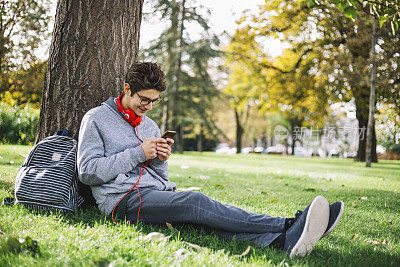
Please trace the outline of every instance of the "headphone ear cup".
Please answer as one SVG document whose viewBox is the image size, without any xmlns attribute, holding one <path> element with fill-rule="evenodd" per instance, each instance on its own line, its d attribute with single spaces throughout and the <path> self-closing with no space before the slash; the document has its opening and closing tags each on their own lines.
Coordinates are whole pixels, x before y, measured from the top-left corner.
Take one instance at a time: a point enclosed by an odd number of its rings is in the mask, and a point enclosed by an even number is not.
<svg viewBox="0 0 400 267">
<path fill-rule="evenodd" d="M 134 112 L 134 111 L 130 109 L 127 109 L 123 111 L 123 116 L 126 121 L 130 123 L 134 122 L 137 117 L 138 117 Z"/>
<path fill-rule="evenodd" d="M 122 114 L 124 119 L 134 127 L 138 126 L 141 122 L 142 121 L 142 117 L 138 116 L 137 115 L 132 109 L 128 109 L 124 110 L 124 108 L 121 103 L 121 100 L 123 96 L 123 94 L 122 93 L 115 101 L 116 105 L 117 103 L 118 111 Z"/>
</svg>

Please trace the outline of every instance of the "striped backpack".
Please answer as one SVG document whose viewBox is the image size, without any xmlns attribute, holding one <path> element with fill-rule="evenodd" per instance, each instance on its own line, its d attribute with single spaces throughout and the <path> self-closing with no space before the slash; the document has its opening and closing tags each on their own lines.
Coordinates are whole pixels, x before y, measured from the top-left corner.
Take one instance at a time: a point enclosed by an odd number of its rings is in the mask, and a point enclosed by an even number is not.
<svg viewBox="0 0 400 267">
<path fill-rule="evenodd" d="M 66 211 L 73 211 L 83 204 L 84 198 L 78 194 L 78 183 L 76 165 L 77 141 L 72 138 L 68 137 L 68 130 L 58 132 L 53 136 L 47 137 L 34 146 L 25 160 L 18 173 L 15 184 L 15 202 L 20 203 L 29 208 L 38 209 L 56 209 Z"/>
</svg>

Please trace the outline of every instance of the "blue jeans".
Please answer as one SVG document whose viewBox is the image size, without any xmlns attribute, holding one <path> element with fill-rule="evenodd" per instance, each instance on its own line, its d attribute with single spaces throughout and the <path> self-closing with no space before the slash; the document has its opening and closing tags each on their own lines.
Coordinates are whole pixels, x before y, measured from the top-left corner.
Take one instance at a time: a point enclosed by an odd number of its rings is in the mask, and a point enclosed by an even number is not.
<svg viewBox="0 0 400 267">
<path fill-rule="evenodd" d="M 285 218 L 281 217 L 273 217 L 263 214 L 252 213 L 231 205 L 226 205 L 212 199 L 200 192 L 191 192 L 159 191 L 152 189 L 144 188 L 140 188 L 141 199 L 142 203 L 139 218 L 140 221 L 153 224 L 178 223 L 178 224 L 187 223 L 205 226 L 214 229 L 217 234 L 223 238 L 230 239 L 234 238 L 239 241 L 250 241 L 260 246 L 265 247 L 272 243 L 279 235 L 285 232 Z M 139 198 L 135 188 L 127 200 L 126 218 L 134 223 L 137 219 L 137 215 L 139 204 Z"/>
</svg>

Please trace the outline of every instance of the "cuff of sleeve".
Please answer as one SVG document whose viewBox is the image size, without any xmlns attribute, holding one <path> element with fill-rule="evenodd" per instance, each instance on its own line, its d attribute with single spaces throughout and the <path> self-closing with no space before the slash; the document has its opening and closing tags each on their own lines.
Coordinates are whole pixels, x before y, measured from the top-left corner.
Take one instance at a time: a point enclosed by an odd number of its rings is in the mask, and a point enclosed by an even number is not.
<svg viewBox="0 0 400 267">
<path fill-rule="evenodd" d="M 138 162 L 134 165 L 136 165 L 140 163 L 143 162 L 147 161 L 147 159 L 143 150 L 141 146 L 142 145 L 139 145 L 131 150 L 130 153 L 131 158 Z"/>
<path fill-rule="evenodd" d="M 160 166 L 166 164 L 166 161 L 162 161 L 157 158 L 159 157 L 157 157 L 151 160 L 152 164 L 156 166 Z"/>
</svg>

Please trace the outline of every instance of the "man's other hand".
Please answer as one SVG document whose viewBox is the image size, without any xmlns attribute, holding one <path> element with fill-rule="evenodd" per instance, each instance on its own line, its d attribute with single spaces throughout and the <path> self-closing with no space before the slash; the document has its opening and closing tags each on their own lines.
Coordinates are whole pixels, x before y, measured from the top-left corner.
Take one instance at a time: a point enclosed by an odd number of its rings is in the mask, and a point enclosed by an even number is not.
<svg viewBox="0 0 400 267">
<path fill-rule="evenodd" d="M 141 145 L 142 148 L 145 154 L 147 160 L 153 159 L 153 158 L 157 157 L 158 150 L 157 149 L 157 144 L 160 142 L 165 142 L 165 139 L 153 137 L 152 137 L 145 139 Z"/>
<path fill-rule="evenodd" d="M 174 142 L 174 140 L 170 138 L 163 139 L 161 138 L 162 141 L 161 142 L 157 142 L 156 146 L 157 150 L 158 158 L 160 161 L 164 161 L 168 160 L 171 154 L 171 146 Z"/>
</svg>

